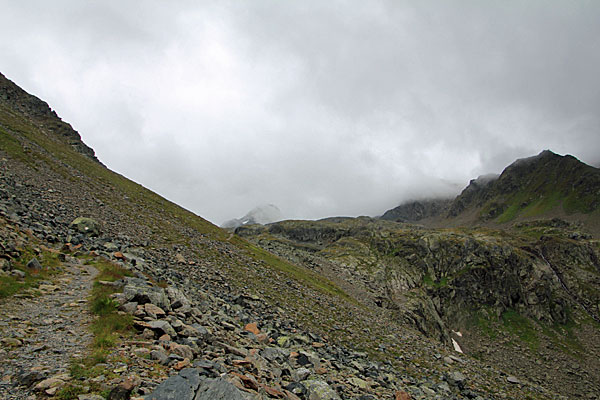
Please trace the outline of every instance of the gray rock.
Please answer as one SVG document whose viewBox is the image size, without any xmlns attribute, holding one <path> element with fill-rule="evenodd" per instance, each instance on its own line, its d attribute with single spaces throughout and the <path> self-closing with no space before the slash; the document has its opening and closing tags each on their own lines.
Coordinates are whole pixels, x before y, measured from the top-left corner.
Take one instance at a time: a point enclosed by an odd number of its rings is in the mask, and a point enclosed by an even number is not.
<svg viewBox="0 0 600 400">
<path fill-rule="evenodd" d="M 302 381 L 306 379 L 310 376 L 311 372 L 309 369 L 305 368 L 298 368 L 294 373 L 295 382 L 296 381 Z"/>
<path fill-rule="evenodd" d="M 158 331 L 159 334 L 166 334 L 172 337 L 176 337 L 178 335 L 177 334 L 173 328 L 167 321 L 163 320 L 156 320 L 148 322 L 150 329 L 155 330 L 153 331 Z"/>
<path fill-rule="evenodd" d="M 223 378 L 219 378 L 217 379 L 210 379 L 205 381 L 198 391 L 194 400 L 246 400 L 256 398 L 253 396 L 243 395 L 235 386 Z"/>
<path fill-rule="evenodd" d="M 518 384 L 520 383 L 519 379 L 513 376 L 508 376 L 507 378 L 507 382 L 514 384 Z"/>
<path fill-rule="evenodd" d="M 6 259 L 2 258 L 0 258 L 0 270 L 7 271 L 13 270 L 12 269 L 12 265 L 10 261 Z"/>
<path fill-rule="evenodd" d="M 84 217 L 79 217 L 71 222 L 70 227 L 75 229 L 79 232 L 88 235 L 93 236 L 97 236 L 100 234 L 99 223 L 93 219 Z"/>
<path fill-rule="evenodd" d="M 43 269 L 42 265 L 41 265 L 37 259 L 37 258 L 33 257 L 27 264 L 27 268 L 33 270 L 39 270 Z"/>
<path fill-rule="evenodd" d="M 119 309 L 129 314 L 133 314 L 137 309 L 138 302 L 128 302 L 119 307 Z"/>
<path fill-rule="evenodd" d="M 150 354 L 151 360 L 155 360 L 164 365 L 168 364 L 169 361 L 168 356 L 166 352 L 157 350 L 152 350 Z"/>
<path fill-rule="evenodd" d="M 25 274 L 26 275 L 23 271 L 15 269 L 11 271 L 10 270 L 10 275 L 19 278 L 25 278 Z"/>
<path fill-rule="evenodd" d="M 193 400 L 199 385 L 200 385 L 200 377 L 198 371 L 193 368 L 186 368 L 177 375 L 171 377 L 161 383 L 151 394 L 146 397 L 146 400 Z"/>
<path fill-rule="evenodd" d="M 326 382 L 319 380 L 311 380 L 303 382 L 308 392 L 308 400 L 341 400 L 339 396 Z"/>
<path fill-rule="evenodd" d="M 185 295 L 179 290 L 173 287 L 169 286 L 166 290 L 172 309 L 177 310 L 182 308 L 182 310 L 178 310 L 184 312 L 189 311 L 191 307 L 189 301 Z"/>
<path fill-rule="evenodd" d="M 163 288 L 150 286 L 147 283 L 140 279 L 132 278 L 127 278 L 126 284 L 123 290 L 123 294 L 127 302 L 136 302 L 139 304 L 151 303 L 161 308 L 166 311 L 170 311 L 170 304 L 167 296 Z"/>
<path fill-rule="evenodd" d="M 103 246 L 106 251 L 113 252 L 119 251 L 119 246 L 111 242 L 105 242 Z"/>
<path fill-rule="evenodd" d="M 463 388 L 465 384 L 466 378 L 461 372 L 457 371 L 453 371 L 447 375 L 447 382 L 452 385 L 454 385 L 460 388 Z"/>
</svg>

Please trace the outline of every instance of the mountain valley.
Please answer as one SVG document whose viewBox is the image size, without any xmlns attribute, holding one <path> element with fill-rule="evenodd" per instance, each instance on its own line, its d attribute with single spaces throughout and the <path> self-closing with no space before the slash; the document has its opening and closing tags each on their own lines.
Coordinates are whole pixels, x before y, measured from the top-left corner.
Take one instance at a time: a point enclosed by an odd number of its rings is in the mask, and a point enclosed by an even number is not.
<svg viewBox="0 0 600 400">
<path fill-rule="evenodd" d="M 282 221 L 264 225 L 248 224 L 224 230 L 105 167 L 72 127 L 61 120 L 50 107 L 0 74 L 0 335 L 0 397 L 8 399 L 271 399 L 522 399 L 600 398 L 600 171 L 573 158 L 546 151 L 534 158 L 515 162 L 496 178 L 475 179 L 457 198 L 415 202 L 380 217 L 335 217 L 317 221 Z"/>
</svg>

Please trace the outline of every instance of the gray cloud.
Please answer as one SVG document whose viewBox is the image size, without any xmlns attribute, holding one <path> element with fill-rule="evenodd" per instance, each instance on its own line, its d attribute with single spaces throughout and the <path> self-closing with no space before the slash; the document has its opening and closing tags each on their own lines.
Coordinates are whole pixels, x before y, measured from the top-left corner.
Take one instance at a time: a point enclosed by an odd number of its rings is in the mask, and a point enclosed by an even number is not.
<svg viewBox="0 0 600 400">
<path fill-rule="evenodd" d="M 485 2 L 464 0 L 404 2 L 392 1 L 219 2 L 211 5 L 190 2 L 166 3 L 159 1 L 134 2 L 0 1 L 0 70 L 27 90 L 47 100 L 64 119 L 72 123 L 108 166 L 217 223 L 241 215 L 257 205 L 275 203 L 286 217 L 315 218 L 333 215 L 375 215 L 409 198 L 455 194 L 476 175 L 499 171 L 513 160 L 548 148 L 597 164 L 600 156 L 600 23 L 600 4 L 594 1 L 528 1 Z"/>
</svg>

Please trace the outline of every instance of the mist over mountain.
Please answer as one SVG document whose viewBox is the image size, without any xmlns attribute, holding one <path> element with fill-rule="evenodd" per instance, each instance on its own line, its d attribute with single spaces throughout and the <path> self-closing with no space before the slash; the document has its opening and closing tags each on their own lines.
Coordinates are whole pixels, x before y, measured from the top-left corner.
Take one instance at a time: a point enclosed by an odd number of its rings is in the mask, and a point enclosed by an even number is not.
<svg viewBox="0 0 600 400">
<path fill-rule="evenodd" d="M 243 225 L 254 224 L 262 224 L 262 225 L 278 221 L 282 219 L 282 214 L 278 207 L 272 204 L 265 204 L 254 208 L 242 217 L 238 219 L 232 219 L 224 222 L 221 226 L 223 228 L 233 229 Z"/>
</svg>

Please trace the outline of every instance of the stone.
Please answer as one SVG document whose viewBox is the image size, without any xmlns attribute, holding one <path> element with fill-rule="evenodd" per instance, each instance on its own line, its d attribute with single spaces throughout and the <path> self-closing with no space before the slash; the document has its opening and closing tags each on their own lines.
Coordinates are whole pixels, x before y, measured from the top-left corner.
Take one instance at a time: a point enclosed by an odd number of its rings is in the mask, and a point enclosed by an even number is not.
<svg viewBox="0 0 600 400">
<path fill-rule="evenodd" d="M 100 233 L 99 225 L 98 222 L 91 218 L 82 217 L 78 217 L 72 221 L 69 227 L 74 229 L 81 233 L 92 236 L 98 236 Z"/>
<path fill-rule="evenodd" d="M 190 309 L 190 303 L 186 296 L 179 290 L 170 286 L 166 288 L 166 293 L 170 302 L 171 307 L 175 310 L 182 308 L 186 311 Z"/>
<path fill-rule="evenodd" d="M 119 246 L 118 246 L 114 243 L 110 242 L 106 242 L 103 246 L 106 251 L 110 252 L 114 252 L 119 251 Z"/>
<path fill-rule="evenodd" d="M 25 278 L 26 274 L 22 271 L 17 269 L 12 269 L 14 270 L 10 271 L 10 275 L 15 277 L 18 278 Z"/>
<path fill-rule="evenodd" d="M 157 361 L 161 364 L 166 365 L 168 362 L 168 356 L 165 351 L 157 350 L 152 350 L 150 353 L 150 358 L 153 360 Z"/>
<path fill-rule="evenodd" d="M 244 396 L 234 385 L 223 378 L 216 379 L 207 379 L 200 387 L 194 400 L 245 400 L 255 398 L 255 397 Z"/>
<path fill-rule="evenodd" d="M 27 268 L 31 270 L 42 270 L 43 268 L 39 261 L 34 256 L 27 264 Z"/>
<path fill-rule="evenodd" d="M 155 320 L 148 322 L 148 324 L 149 328 L 161 335 L 165 334 L 170 336 L 171 337 L 176 337 L 177 335 L 174 329 L 173 328 L 167 321 L 163 320 Z"/>
<path fill-rule="evenodd" d="M 411 397 L 407 392 L 403 391 L 397 391 L 395 394 L 395 400 L 411 400 Z"/>
<path fill-rule="evenodd" d="M 457 371 L 452 371 L 454 372 L 449 373 L 447 377 L 447 381 L 451 384 L 456 386 L 462 389 L 463 388 L 465 384 L 466 378 L 461 372 Z"/>
<path fill-rule="evenodd" d="M 320 380 L 310 380 L 304 382 L 304 386 L 307 388 L 308 395 L 307 400 L 341 400 L 339 395 L 325 382 Z"/>
<path fill-rule="evenodd" d="M 35 385 L 35 390 L 41 391 L 45 391 L 49 389 L 62 386 L 65 383 L 64 380 L 55 377 L 51 377 L 44 380 L 43 380 Z"/>
<path fill-rule="evenodd" d="M 163 309 L 151 303 L 148 303 L 144 304 L 144 310 L 148 316 L 154 319 L 157 319 L 165 317 L 166 313 Z"/>
<path fill-rule="evenodd" d="M 309 369 L 305 368 L 300 368 L 295 371 L 296 378 L 295 376 L 295 380 L 298 381 L 302 381 L 306 379 L 310 376 L 311 372 Z"/>
<path fill-rule="evenodd" d="M 244 330 L 246 331 L 254 334 L 257 335 L 261 332 L 260 331 L 258 328 L 256 323 L 249 323 L 245 325 Z"/>
<path fill-rule="evenodd" d="M 520 384 L 520 380 L 517 378 L 513 376 L 508 376 L 507 378 L 507 382 L 514 384 Z"/>
<path fill-rule="evenodd" d="M 258 390 L 259 387 L 257 382 L 253 377 L 235 372 L 230 372 L 230 374 L 240 379 L 243 384 L 246 388 L 254 390 Z"/>
<path fill-rule="evenodd" d="M 170 352 L 171 352 L 180 356 L 184 358 L 193 359 L 194 355 L 192 350 L 190 346 L 186 345 L 182 345 L 175 343 L 171 343 L 169 347 Z"/>
<path fill-rule="evenodd" d="M 293 382 L 284 387 L 286 390 L 304 399 L 308 392 L 307 388 L 301 383 L 297 382 Z"/>
<path fill-rule="evenodd" d="M 198 370 L 193 368 L 185 368 L 177 375 L 172 376 L 157 386 L 153 392 L 146 397 L 146 400 L 197 400 L 196 391 L 200 384 L 200 376 Z M 208 399 L 208 397 L 200 397 L 200 399 Z"/>
<path fill-rule="evenodd" d="M 108 395 L 107 400 L 130 400 L 130 398 L 131 390 L 127 390 L 119 385 L 117 386 L 116 386 L 110 391 Z"/>
<path fill-rule="evenodd" d="M 369 388 L 369 387 L 368 383 L 364 380 L 357 377 L 352 377 L 348 379 L 349 383 L 358 388 L 361 389 L 365 390 Z"/>
<path fill-rule="evenodd" d="M 126 283 L 123 289 L 123 294 L 127 302 L 136 302 L 142 305 L 147 303 L 151 303 L 161 308 L 166 311 L 170 311 L 170 302 L 163 288 L 148 285 L 145 281 L 137 278 L 127 278 Z"/>
</svg>

